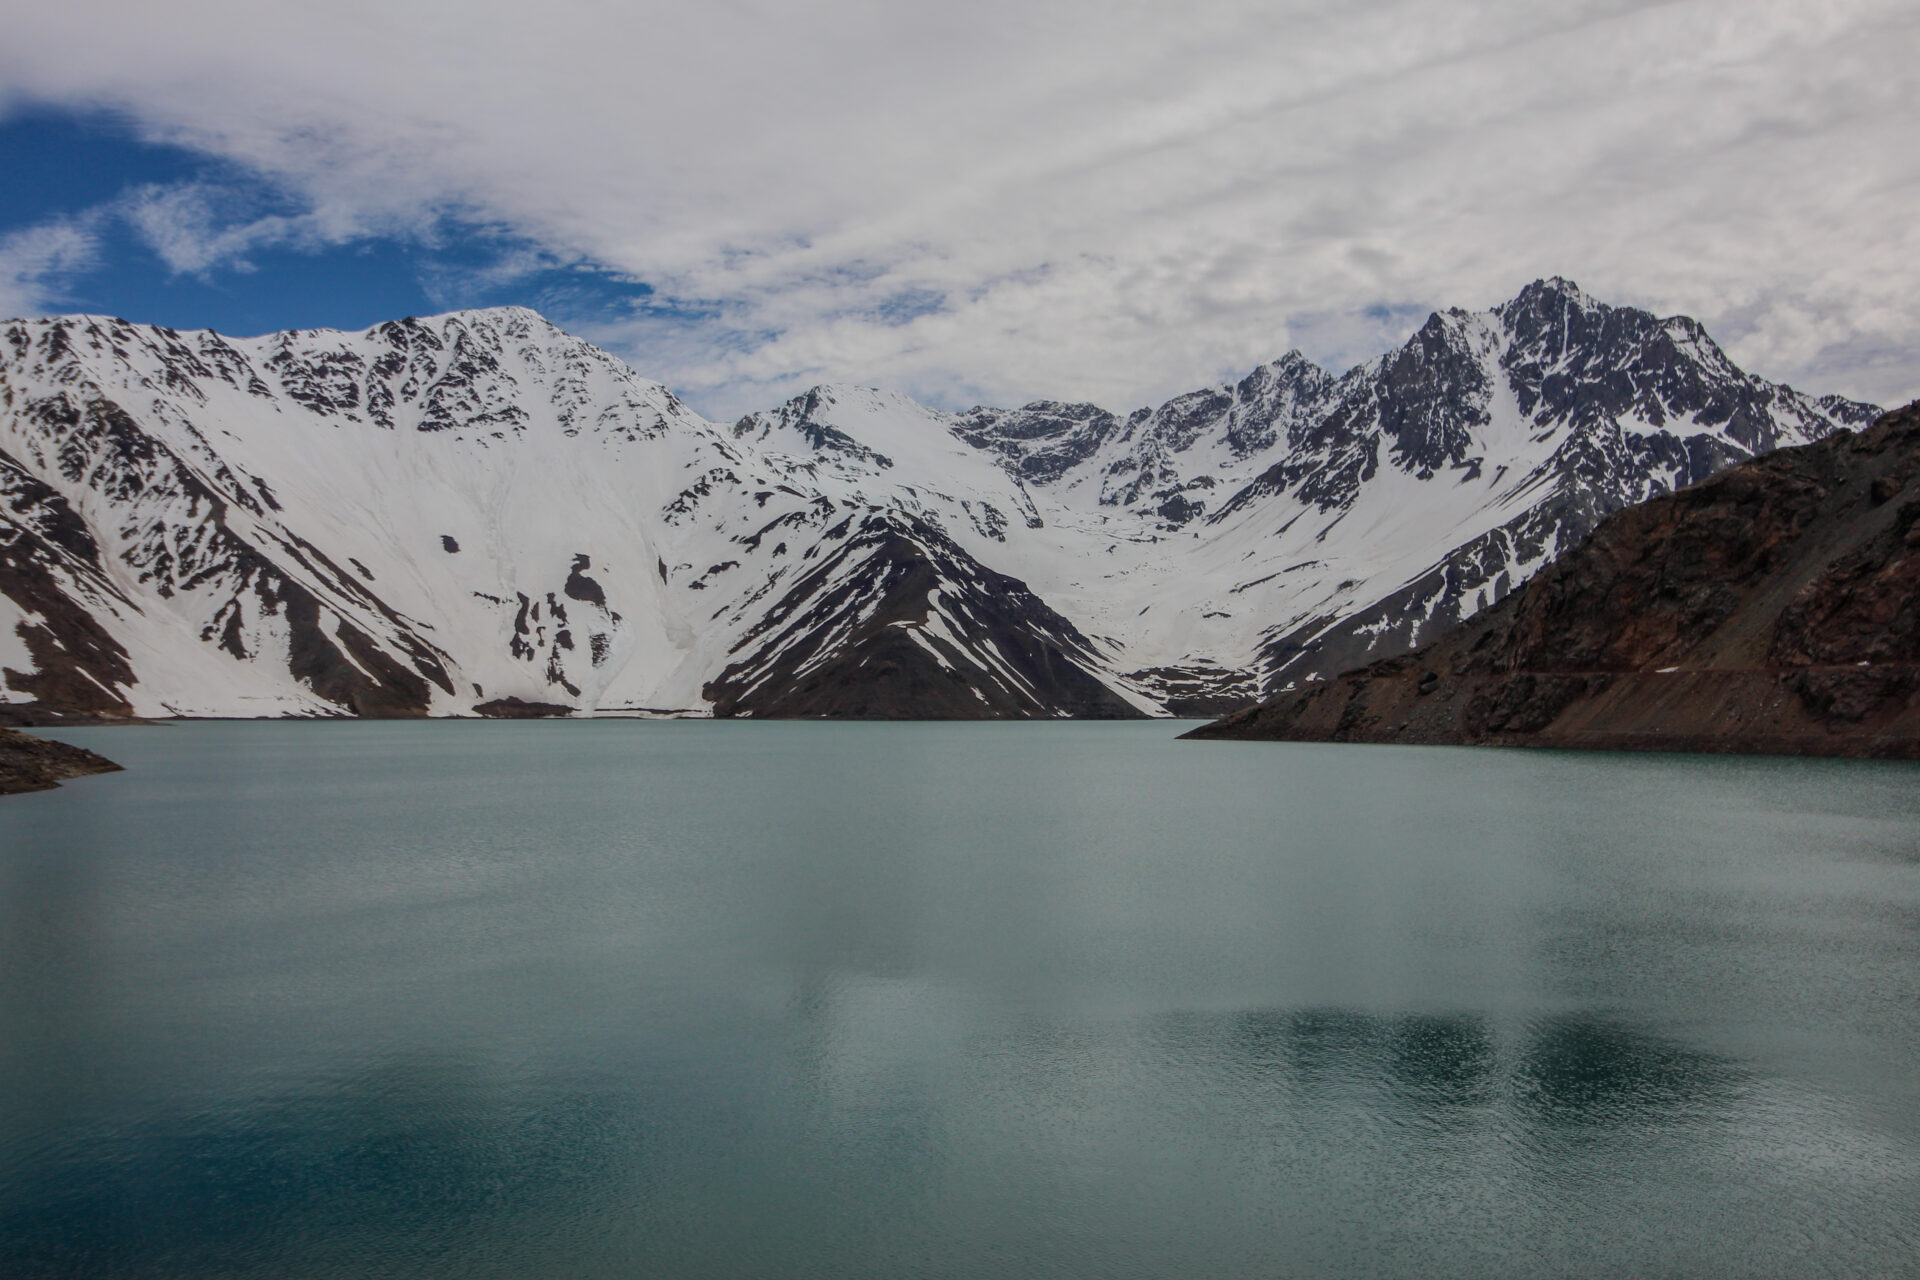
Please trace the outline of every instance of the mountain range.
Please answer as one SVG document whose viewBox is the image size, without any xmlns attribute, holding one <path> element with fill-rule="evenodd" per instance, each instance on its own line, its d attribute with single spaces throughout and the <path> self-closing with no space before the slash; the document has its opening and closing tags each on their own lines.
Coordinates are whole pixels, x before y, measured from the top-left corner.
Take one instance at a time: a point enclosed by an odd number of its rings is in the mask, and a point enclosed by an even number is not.
<svg viewBox="0 0 1920 1280">
<path fill-rule="evenodd" d="M 1337 376 L 1293 351 L 1237 380 L 1124 414 L 1062 401 L 945 413 L 869 387 L 825 386 L 730 424 L 709 421 L 617 359 L 519 307 L 398 320 L 358 333 L 301 330 L 242 340 L 84 315 L 0 323 L 0 700 L 101 716 L 677 714 L 961 718 L 1215 714 L 1417 645 L 1496 603 L 1615 510 L 1682 488 L 1741 460 L 1871 422 L 1876 406 L 1799 392 L 1740 371 L 1695 321 L 1604 304 L 1554 278 L 1487 312 L 1436 312 L 1402 347 Z"/>
</svg>

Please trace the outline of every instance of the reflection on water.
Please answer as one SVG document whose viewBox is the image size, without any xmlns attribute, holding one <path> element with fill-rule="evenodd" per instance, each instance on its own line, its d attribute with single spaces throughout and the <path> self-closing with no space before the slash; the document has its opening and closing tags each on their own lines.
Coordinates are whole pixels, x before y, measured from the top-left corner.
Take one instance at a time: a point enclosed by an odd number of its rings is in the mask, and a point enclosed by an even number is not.
<svg viewBox="0 0 1920 1280">
<path fill-rule="evenodd" d="M 47 1135 L 56 1140 L 8 1161 L 0 1212 L 6 1275 L 195 1275 L 252 1269 L 261 1274 L 407 1274 L 458 1261 L 479 1236 L 555 1229 L 554 1219 L 619 1171 L 615 1154 L 637 1150 L 637 1119 L 616 1095 L 596 1095 L 543 1084 L 502 1091 L 455 1062 L 420 1060 L 387 1062 L 347 1078 L 268 1098 L 232 1099 L 216 1110 L 146 1116 Z M 15 1138 L 32 1132 L 32 1117 L 15 1116 Z"/>
<path fill-rule="evenodd" d="M 1564 1017 L 1544 1023 L 1527 1045 L 1516 1083 L 1525 1106 L 1536 1124 L 1558 1127 L 1628 1125 L 1659 1117 L 1675 1121 L 1699 1115 L 1712 1103 L 1725 1100 L 1732 1072 L 1729 1065 L 1697 1052 L 1577 1017 Z"/>
<path fill-rule="evenodd" d="M 1173 745 L 1162 726 L 531 726 L 193 726 L 114 738 L 133 770 L 0 810 L 0 1276 L 794 1276 L 1891 1275 L 1909 1273 L 1920 1239 L 1918 868 L 1904 855 L 1920 825 L 1911 769 L 1386 751 L 1351 754 Z"/>
<path fill-rule="evenodd" d="M 1840 1269 L 1869 1262 L 1902 1237 L 1857 1237 L 1816 1259 L 1758 1210 L 1788 1207 L 1803 1188 L 1742 1184 L 1739 1203 L 1715 1202 L 1712 1184 L 1755 1156 L 1744 1115 L 1770 1087 L 1737 1065 L 1609 1019 L 1564 1015 L 1504 1026 L 1485 1016 L 1385 1015 L 1338 1009 L 1156 1018 L 1128 1025 L 1008 1026 L 974 1033 L 951 1055 L 873 1059 L 855 1027 L 820 1036 L 820 1023 L 871 1016 L 872 991 L 824 992 L 801 1002 L 785 1059 L 763 1058 L 743 1087 L 717 1063 L 605 1065 L 598 1075 L 504 1077 L 455 1058 L 399 1057 L 274 1094 L 88 1124 L 15 1110 L 0 1189 L 0 1256 L 8 1276 L 600 1274 L 993 1275 L 1016 1260 L 1088 1274 L 1322 1273 L 1454 1262 L 1480 1274 L 1581 1273 L 1588 1258 L 1626 1258 L 1701 1274 Z M 1872 1229 L 1875 1213 L 1898 1225 L 1911 1169 L 1880 1168 L 1896 1185 L 1829 1198 L 1825 1230 Z M 1817 1099 L 1773 1087 L 1768 1127 L 1849 1145 Z M 1730 1259 L 1696 1249 L 1700 1232 L 1737 1225 L 1746 1236 Z M 1885 1160 L 1865 1135 L 1833 1156 Z"/>
<path fill-rule="evenodd" d="M 703 1086 L 700 1072 L 502 1079 L 458 1058 L 398 1057 L 280 1093 L 87 1125 L 21 1108 L 11 1112 L 0 1209 L 5 1274 L 183 1275 L 255 1270 L 262 1274 L 514 1274 L 581 1250 L 640 1274 L 750 1265 L 885 1274 L 873 1239 L 845 1233 L 849 1221 L 920 1243 L 993 1241 L 1010 1256 L 1053 1249 L 1041 1226 L 967 1198 L 965 1170 L 999 1169 L 1017 1175 L 1008 1195 L 1073 1198 L 1087 1229 L 1125 1238 L 1150 1214 L 1198 1262 L 1166 1207 L 1217 1214 L 1220 1196 L 1261 1192 L 1344 1217 L 1356 1184 L 1384 1178 L 1395 1201 L 1435 1203 L 1459 1192 L 1430 1176 L 1475 1152 L 1499 1152 L 1515 1182 L 1547 1188 L 1566 1167 L 1554 1144 L 1567 1129 L 1586 1129 L 1614 1161 L 1632 1164 L 1653 1150 L 1685 1147 L 1696 1164 L 1741 1141 L 1736 1109 L 1756 1083 L 1733 1065 L 1608 1020 L 1566 1015 L 1503 1029 L 1484 1016 L 1376 1015 L 1342 1009 L 1154 1019 L 1141 1026 L 1001 1028 L 942 1063 L 808 1058 L 806 1023 L 831 1016 L 832 993 L 816 993 L 798 1013 L 791 1075 L 776 1063 L 742 1096 Z M 1325 1246 L 1305 1220 L 1299 1240 L 1265 1242 L 1275 1267 Z M 959 1274 L 986 1270 L 958 1258 L 917 1257 L 915 1269 Z M 1252 1186 L 1232 1171 L 1243 1161 L 1267 1170 Z M 1151 1254 L 1166 1252 L 1166 1238 L 1137 1242 Z"/>
</svg>

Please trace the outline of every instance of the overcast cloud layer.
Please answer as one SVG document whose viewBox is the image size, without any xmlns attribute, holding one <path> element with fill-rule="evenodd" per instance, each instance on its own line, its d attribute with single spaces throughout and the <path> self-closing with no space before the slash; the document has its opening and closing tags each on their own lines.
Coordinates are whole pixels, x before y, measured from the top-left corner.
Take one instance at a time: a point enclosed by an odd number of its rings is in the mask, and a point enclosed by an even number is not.
<svg viewBox="0 0 1920 1280">
<path fill-rule="evenodd" d="M 129 192 L 121 210 L 178 271 L 210 271 L 262 244 L 335 244 L 481 224 L 527 239 L 540 266 L 575 262 L 624 273 L 655 287 L 654 306 L 630 315 L 556 315 L 717 414 L 742 411 L 822 380 L 885 384 L 943 404 L 1065 397 L 1125 408 L 1247 369 L 1296 344 L 1333 366 L 1377 354 L 1437 305 L 1489 306 L 1538 275 L 1567 274 L 1602 299 L 1698 315 L 1748 369 L 1808 388 L 1894 402 L 1920 395 L 1920 96 L 1910 91 L 1920 26 L 1913 0 L 1344 0 L 1340 3 L 1098 3 L 706 0 L 661 4 L 125 2 L 15 5 L 0 52 L 0 109 L 44 103 L 125 109 L 149 135 L 233 159 L 285 187 L 297 211 L 242 219 L 200 187 Z M 57 272 L 87 258 L 82 216 L 0 238 L 0 305 L 45 302 Z"/>
</svg>

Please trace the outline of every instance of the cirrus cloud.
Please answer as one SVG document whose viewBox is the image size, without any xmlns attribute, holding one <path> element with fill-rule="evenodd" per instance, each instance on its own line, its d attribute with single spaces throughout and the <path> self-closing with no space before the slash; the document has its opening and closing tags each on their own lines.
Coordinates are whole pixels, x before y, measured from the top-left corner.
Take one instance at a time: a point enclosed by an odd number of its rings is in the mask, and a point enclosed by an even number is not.
<svg viewBox="0 0 1920 1280">
<path fill-rule="evenodd" d="M 66 279 L 95 264 L 98 254 L 98 237 L 91 218 L 62 218 L 0 235 L 0 317 L 31 316 L 61 304 Z"/>
</svg>

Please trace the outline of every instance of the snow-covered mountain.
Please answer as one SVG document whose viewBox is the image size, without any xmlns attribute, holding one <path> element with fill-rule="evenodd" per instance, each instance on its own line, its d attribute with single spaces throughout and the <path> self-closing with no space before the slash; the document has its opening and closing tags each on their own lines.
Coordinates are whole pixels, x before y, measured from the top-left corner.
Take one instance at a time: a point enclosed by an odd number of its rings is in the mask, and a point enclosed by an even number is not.
<svg viewBox="0 0 1920 1280">
<path fill-rule="evenodd" d="M 1126 415 L 1053 402 L 948 415 L 880 390 L 827 386 L 730 425 L 709 422 L 614 358 L 517 307 L 392 322 L 358 334 L 306 330 L 242 340 L 81 316 L 0 325 L 0 698 L 113 714 L 196 715 L 705 712 L 724 715 L 1108 716 L 1212 711 L 1409 647 L 1496 600 L 1614 509 L 1668 491 L 1753 454 L 1869 422 L 1876 408 L 1836 398 L 1815 399 L 1740 372 L 1693 321 L 1607 306 L 1554 279 L 1487 313 L 1437 313 L 1404 347 L 1337 377 L 1293 352 L 1243 378 Z"/>
</svg>

